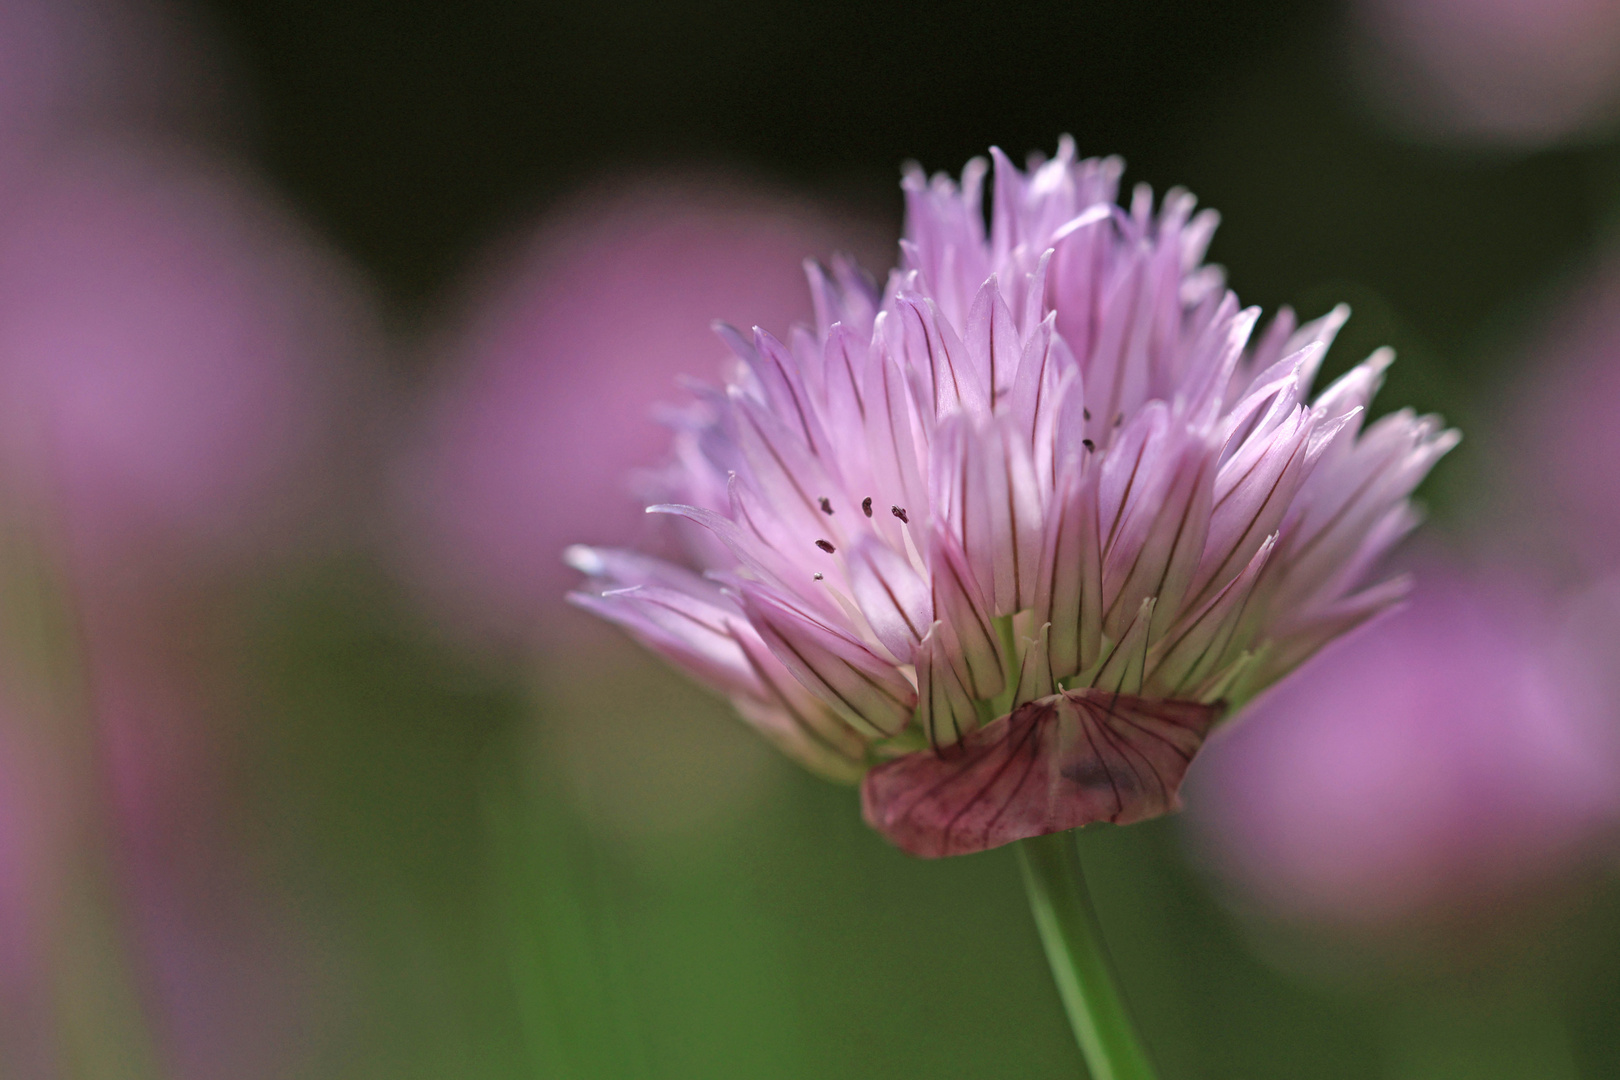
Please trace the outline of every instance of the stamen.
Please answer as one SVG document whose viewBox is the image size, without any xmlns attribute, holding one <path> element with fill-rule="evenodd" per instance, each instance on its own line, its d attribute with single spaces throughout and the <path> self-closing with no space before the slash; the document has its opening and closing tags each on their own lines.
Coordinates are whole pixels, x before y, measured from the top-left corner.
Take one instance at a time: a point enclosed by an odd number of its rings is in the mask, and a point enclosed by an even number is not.
<svg viewBox="0 0 1620 1080">
<path fill-rule="evenodd" d="M 832 543 L 824 539 L 819 539 L 815 541 L 817 547 L 830 554 L 835 553 L 836 549 Z"/>
<path fill-rule="evenodd" d="M 861 505 L 865 516 L 869 518 L 873 517 L 873 498 L 869 496 L 864 498 Z"/>
<path fill-rule="evenodd" d="M 1092 418 L 1089 408 L 1083 408 L 1083 419 L 1089 422 Z"/>
<path fill-rule="evenodd" d="M 813 580 L 818 581 L 824 580 L 824 576 L 822 573 L 818 572 L 813 574 Z"/>
<path fill-rule="evenodd" d="M 908 524 L 909 520 L 907 512 L 904 508 L 895 505 L 890 507 L 892 515 L 900 520 L 904 524 Z"/>
<path fill-rule="evenodd" d="M 1117 428 L 1121 426 L 1123 422 L 1123 412 L 1116 414 L 1113 421 L 1113 426 Z"/>
<path fill-rule="evenodd" d="M 1082 444 L 1088 452 L 1094 452 L 1096 448 L 1093 440 L 1087 438 L 1082 440 Z"/>
<path fill-rule="evenodd" d="M 834 511 L 828 497 L 822 496 L 819 500 L 819 504 L 822 511 L 829 516 L 833 515 Z"/>
</svg>

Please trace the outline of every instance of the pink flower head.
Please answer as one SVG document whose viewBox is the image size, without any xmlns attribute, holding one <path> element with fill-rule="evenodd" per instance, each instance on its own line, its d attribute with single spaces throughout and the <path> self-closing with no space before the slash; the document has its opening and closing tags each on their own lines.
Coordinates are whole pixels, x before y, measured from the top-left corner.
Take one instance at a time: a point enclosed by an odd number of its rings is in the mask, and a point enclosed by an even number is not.
<svg viewBox="0 0 1620 1080">
<path fill-rule="evenodd" d="M 1583 660 L 1561 633 L 1548 599 L 1497 574 L 1473 578 L 1433 571 L 1408 606 L 1370 631 L 1331 649 L 1316 663 L 1257 702 L 1242 727 L 1212 749 L 1199 775 L 1191 823 L 1217 871 L 1276 913 L 1340 923 L 1382 923 L 1423 915 L 1547 877 L 1620 812 L 1620 764 L 1598 688 L 1578 667 Z"/>
<path fill-rule="evenodd" d="M 1363 81 L 1397 123 L 1440 139 L 1534 146 L 1598 132 L 1620 119 L 1620 4 L 1612 0 L 1352 0 L 1353 19 L 1364 55 Z"/>
<path fill-rule="evenodd" d="M 307 502 L 332 465 L 320 461 L 339 431 L 339 404 L 376 343 L 364 296 L 342 264 L 278 207 L 225 169 L 183 156 L 102 146 L 60 153 L 38 167 L 0 213 L 0 453 L 10 481 L 49 503 L 70 549 L 75 571 L 117 577 L 133 566 L 154 566 L 257 547 Z"/>
<path fill-rule="evenodd" d="M 1613 254 L 1554 315 L 1525 359 L 1526 380 L 1513 399 L 1514 415 L 1507 416 L 1513 436 L 1511 453 L 1503 455 L 1504 470 L 1518 481 L 1516 494 L 1530 509 L 1523 517 L 1539 523 L 1548 512 L 1559 517 L 1559 530 L 1535 529 L 1535 541 L 1587 571 L 1602 574 L 1620 568 L 1620 426 L 1614 421 L 1620 406 L 1620 259 Z"/>
<path fill-rule="evenodd" d="M 488 642 L 521 640 L 538 631 L 555 641 L 578 628 L 561 629 L 559 596 L 573 578 L 556 556 L 571 540 L 626 543 L 645 532 L 645 518 L 627 490 L 626 474 L 664 450 L 670 437 L 654 412 L 675 391 L 677 378 L 724 351 L 708 326 L 716 315 L 739 318 L 755 313 L 782 325 L 811 315 L 800 267 L 804 252 L 827 244 L 860 242 L 867 228 L 841 221 L 807 200 L 783 197 L 741 177 L 713 174 L 649 177 L 574 200 L 552 212 L 520 250 L 475 290 L 472 314 L 452 349 L 454 365 L 428 398 L 424 437 L 405 454 L 401 469 L 410 580 L 426 588 L 439 615 L 459 632 Z"/>
<path fill-rule="evenodd" d="M 158 0 L 0 0 L 0 178 L 9 178 L 22 163 L 61 136 L 97 129 L 125 133 L 135 127 L 166 129 L 218 126 L 225 117 L 221 104 L 227 97 L 221 67 L 210 57 L 207 38 L 188 11 Z"/>
<path fill-rule="evenodd" d="M 1309 386 L 1344 310 L 1298 328 L 1286 310 L 1251 344 L 1258 311 L 1240 309 L 1218 269 L 1201 264 L 1217 218 L 1174 190 L 1156 208 L 1146 187 L 1118 206 L 1119 160 L 1077 160 L 1070 140 L 1023 173 L 997 151 L 989 234 L 980 211 L 985 162 L 970 162 L 959 183 L 909 170 L 903 264 L 880 291 L 847 262 L 809 268 L 817 321 L 788 337 L 721 330 L 738 357 L 724 387 L 699 391 L 664 477 L 669 500 L 648 509 L 697 522 L 692 569 L 624 552 L 575 548 L 570 558 L 593 582 L 577 599 L 723 692 L 768 736 L 821 773 L 863 780 L 867 821 L 906 851 L 926 857 L 969 852 L 1096 821 L 1134 822 L 1175 808 L 1184 771 L 1216 718 L 1400 596 L 1398 581 L 1361 588 L 1372 563 L 1416 521 L 1406 496 L 1456 437 L 1435 419 L 1399 412 L 1364 428 L 1363 412 L 1390 357 L 1380 352 L 1309 401 Z"/>
</svg>

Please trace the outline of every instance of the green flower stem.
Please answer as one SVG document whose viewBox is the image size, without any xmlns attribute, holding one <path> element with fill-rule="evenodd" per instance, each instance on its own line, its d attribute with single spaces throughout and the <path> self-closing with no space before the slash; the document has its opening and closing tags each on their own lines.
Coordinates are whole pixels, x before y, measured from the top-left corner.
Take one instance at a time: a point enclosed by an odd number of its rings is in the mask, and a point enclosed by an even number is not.
<svg viewBox="0 0 1620 1080">
<path fill-rule="evenodd" d="M 1062 1000 L 1093 1080 L 1154 1080 L 1156 1075 L 1128 1014 L 1125 1003 L 1114 977 L 1103 938 L 1084 880 L 1074 837 L 1064 832 L 1026 839 L 1018 844 L 1020 861 L 1035 920 Z"/>
</svg>

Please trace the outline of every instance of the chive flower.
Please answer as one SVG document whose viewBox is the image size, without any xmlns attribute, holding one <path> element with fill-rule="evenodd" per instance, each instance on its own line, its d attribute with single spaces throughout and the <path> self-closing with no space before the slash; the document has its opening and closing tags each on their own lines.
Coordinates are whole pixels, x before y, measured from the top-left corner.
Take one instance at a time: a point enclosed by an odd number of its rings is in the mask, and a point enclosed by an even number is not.
<svg viewBox="0 0 1620 1080">
<path fill-rule="evenodd" d="M 1219 268 L 1202 261 L 1219 218 L 1179 189 L 1156 201 L 1144 185 L 1120 203 L 1118 158 L 1079 160 L 1069 139 L 1022 171 L 998 151 L 969 163 L 958 180 L 906 170 L 907 227 L 899 266 L 880 289 L 847 260 L 807 264 L 816 322 L 786 335 L 717 327 L 735 357 L 720 386 L 694 385 L 693 402 L 676 416 L 673 459 L 657 476 L 665 497 L 647 510 L 693 522 L 686 565 L 619 550 L 572 547 L 566 557 L 589 581 L 573 598 L 731 699 L 742 715 L 785 751 L 822 775 L 861 783 L 866 821 L 904 851 L 926 857 L 967 853 L 1099 821 L 1130 823 L 1175 810 L 1186 770 L 1214 723 L 1336 638 L 1399 600 L 1405 580 L 1367 582 L 1381 556 L 1418 522 L 1409 494 L 1458 437 L 1436 418 L 1401 411 L 1366 424 L 1365 411 L 1393 355 L 1383 349 L 1311 397 L 1313 380 L 1347 308 L 1300 326 L 1285 308 L 1257 335 L 1258 309 L 1241 307 Z M 987 228 L 983 182 L 994 169 Z"/>
</svg>

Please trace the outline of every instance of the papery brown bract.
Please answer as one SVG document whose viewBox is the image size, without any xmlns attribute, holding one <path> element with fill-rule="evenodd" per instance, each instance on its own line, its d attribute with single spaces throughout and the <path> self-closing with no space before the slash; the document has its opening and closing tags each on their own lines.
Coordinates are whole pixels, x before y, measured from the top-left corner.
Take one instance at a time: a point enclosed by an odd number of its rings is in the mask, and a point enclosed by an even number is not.
<svg viewBox="0 0 1620 1080">
<path fill-rule="evenodd" d="M 1127 824 L 1161 815 L 1180 807 L 1179 788 L 1191 762 L 1221 710 L 1218 706 L 1176 701 L 1157 701 L 1083 688 L 1030 702 L 965 736 L 957 746 L 910 754 L 869 770 L 862 785 L 862 811 L 868 823 L 909 854 L 929 858 L 968 853 L 1095 822 Z"/>
</svg>

